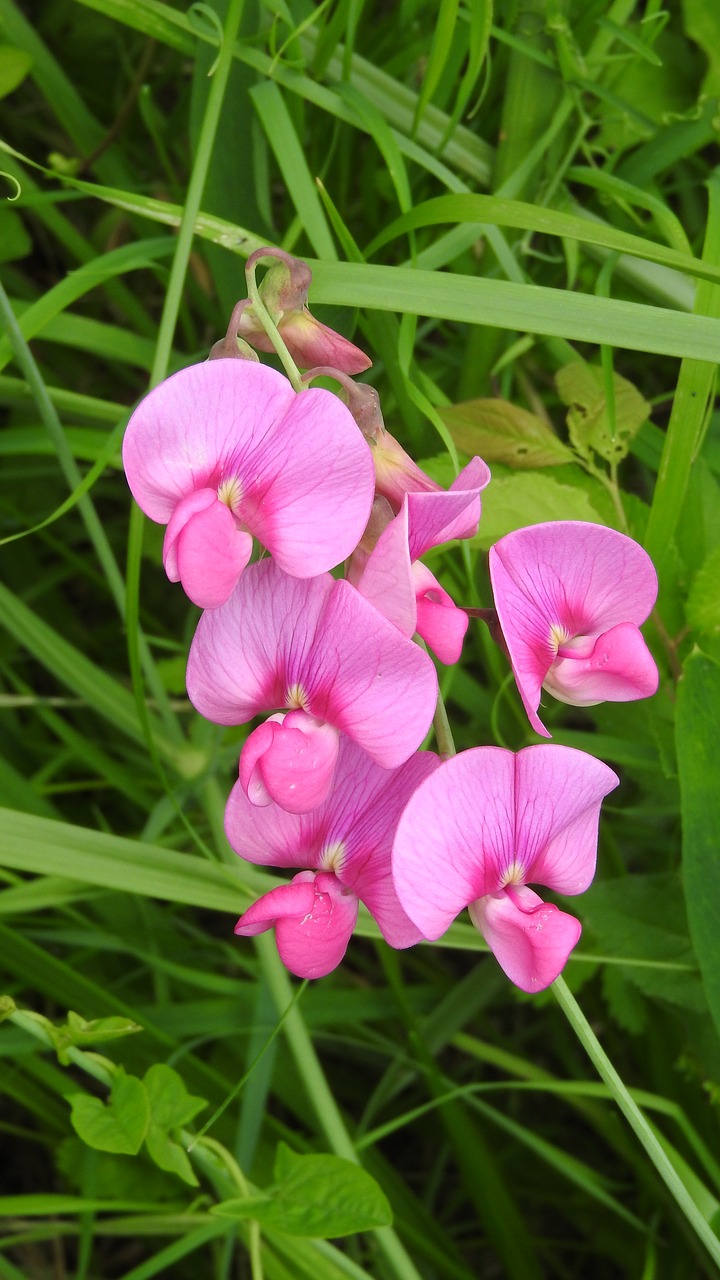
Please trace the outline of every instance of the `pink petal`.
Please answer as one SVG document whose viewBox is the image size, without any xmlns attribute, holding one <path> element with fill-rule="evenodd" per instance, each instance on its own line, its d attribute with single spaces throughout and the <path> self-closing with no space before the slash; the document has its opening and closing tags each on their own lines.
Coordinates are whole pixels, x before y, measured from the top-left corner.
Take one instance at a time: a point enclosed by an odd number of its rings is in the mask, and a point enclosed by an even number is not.
<svg viewBox="0 0 720 1280">
<path fill-rule="evenodd" d="M 531 993 L 543 990 L 558 977 L 581 934 L 580 922 L 574 917 L 543 901 L 530 888 L 514 886 L 496 894 L 486 896 L 470 905 L 470 914 L 476 926 L 484 936 L 504 972 L 522 990 Z"/>
<path fill-rule="evenodd" d="M 397 898 L 391 874 L 391 847 L 399 815 L 418 784 L 440 764 L 433 752 L 418 753 L 396 770 L 384 770 L 347 738 L 342 738 L 332 791 L 325 802 L 306 815 L 290 815 L 276 806 L 260 809 L 250 803 L 239 782 L 233 787 L 226 810 L 225 828 L 231 846 L 247 860 L 264 865 L 332 869 L 341 884 L 351 888 L 373 914 L 390 946 L 405 947 L 419 940 L 421 933 L 408 919 Z"/>
<path fill-rule="evenodd" d="M 514 861 L 515 765 L 513 753 L 496 747 L 481 747 L 461 753 L 443 764 L 414 792 L 399 821 L 392 853 L 393 875 L 398 896 L 405 911 L 427 939 L 438 939 L 467 904 L 501 887 L 502 877 Z"/>
<path fill-rule="evenodd" d="M 339 734 L 333 727 L 315 720 L 300 709 L 283 716 L 271 719 L 254 731 L 246 741 L 240 759 L 240 782 L 252 804 L 265 805 L 273 800 L 289 813 L 302 814 L 316 808 L 327 796 L 331 786 L 338 754 Z"/>
<path fill-rule="evenodd" d="M 404 501 L 401 511 L 382 532 L 361 573 L 353 579 L 354 584 L 362 595 L 407 638 L 411 638 L 416 629 L 416 604 L 411 562 L 408 545 L 408 523 L 407 500 Z"/>
<path fill-rule="evenodd" d="M 227 601 L 252 553 L 253 541 L 249 534 L 237 528 L 236 522 L 226 503 L 216 500 L 212 504 L 192 515 L 179 531 L 173 549 L 179 579 L 188 598 L 202 609 L 212 609 Z"/>
<path fill-rule="evenodd" d="M 327 873 L 301 872 L 290 885 L 282 886 L 266 895 L 247 911 L 235 927 L 236 934 L 255 934 L 275 925 L 278 954 L 290 972 L 301 978 L 320 978 L 335 969 L 344 956 L 357 919 L 358 901 L 354 894 L 341 886 L 334 875 Z"/>
<path fill-rule="evenodd" d="M 480 494 L 490 481 L 490 470 L 482 460 L 475 456 L 463 470 L 446 492 L 411 492 L 407 494 L 409 517 L 409 546 L 412 560 L 416 560 L 433 547 L 454 539 L 470 537 L 477 533 L 481 512 Z"/>
<path fill-rule="evenodd" d="M 123 458 L 129 486 L 143 511 L 159 523 L 169 521 L 178 503 L 198 489 L 230 489 L 235 518 L 270 550 L 287 571 L 302 577 L 310 577 L 334 567 L 349 555 L 360 540 L 368 520 L 374 492 L 374 472 L 370 452 L 350 412 L 338 397 L 317 388 L 296 394 L 287 379 L 272 369 L 243 360 L 218 359 L 180 371 L 149 393 L 132 416 L 123 443 Z"/>
<path fill-rule="evenodd" d="M 438 939 L 461 910 L 475 900 L 500 892 L 509 884 L 541 883 L 565 893 L 578 893 L 588 886 L 594 872 L 601 799 L 619 782 L 614 772 L 595 758 L 571 748 L 542 744 L 514 753 L 493 747 L 474 748 L 446 761 L 414 793 L 400 819 L 393 848 L 393 871 L 397 892 L 404 909 L 426 938 Z"/>
<path fill-rule="evenodd" d="M 603 701 L 627 701 L 652 696 L 658 688 L 658 670 L 638 628 L 630 622 L 617 625 L 598 637 L 591 637 L 590 652 L 585 656 L 573 655 L 556 659 L 545 678 L 544 687 L 558 699 L 569 704 L 581 706 L 594 705 Z"/>
<path fill-rule="evenodd" d="M 452 599 L 425 566 L 418 562 L 413 567 L 413 579 L 416 596 L 416 631 L 444 664 L 451 665 L 457 662 L 461 655 L 463 640 L 469 624 L 468 615 L 456 606 Z"/>
<path fill-rule="evenodd" d="M 369 441 L 371 454 L 375 471 L 375 485 L 378 494 L 386 498 L 395 512 L 399 511 L 406 493 L 419 491 L 426 492 L 441 491 L 441 486 L 422 471 L 394 437 L 387 430 L 382 430 L 377 436 Z"/>
<path fill-rule="evenodd" d="M 252 565 L 244 572 L 233 594 L 224 605 L 201 616 L 190 650 L 187 671 L 187 691 L 194 706 L 205 717 L 219 724 L 241 724 L 259 714 L 286 707 L 292 686 L 303 679 L 311 664 L 319 622 L 335 584 L 330 574 L 303 581 L 285 574 L 269 559 Z"/>
<path fill-rule="evenodd" d="M 305 669 L 310 713 L 344 731 L 384 768 L 393 768 L 404 762 L 420 745 L 431 724 L 437 698 L 437 676 L 431 658 L 416 645 L 404 637 L 346 581 L 335 581 L 318 628 L 315 650 Z"/>
<path fill-rule="evenodd" d="M 287 311 L 279 321 L 278 328 L 293 358 L 300 368 L 309 369 L 319 365 L 328 366 L 350 375 L 357 375 L 371 367 L 372 362 L 368 356 L 348 340 L 319 321 L 305 307 L 300 310 Z M 240 319 L 239 332 L 258 350 L 270 353 L 275 351 L 266 332 L 249 317 Z"/>
<path fill-rule="evenodd" d="M 503 537 L 490 551 L 489 568 L 497 612 L 522 700 L 533 728 L 549 737 L 537 714 L 540 691 L 564 637 L 597 635 L 623 622 L 642 624 L 653 606 L 657 592 L 657 578 L 650 558 L 636 542 L 617 531 L 593 524 L 560 521 L 523 528 Z"/>
<path fill-rule="evenodd" d="M 290 382 L 278 372 L 260 364 L 231 359 L 207 362 L 184 369 L 162 382 L 145 397 L 130 418 L 123 442 L 123 460 L 127 481 L 139 506 L 151 519 L 166 524 L 179 500 L 198 489 L 219 486 L 224 465 L 233 459 L 241 441 L 261 440 L 269 425 L 281 423 L 296 398 Z"/>
<path fill-rule="evenodd" d="M 582 751 L 558 745 L 538 744 L 523 749 L 516 755 L 515 806 L 515 857 L 523 869 L 523 880 L 528 883 L 539 883 L 562 893 L 572 895 L 584 891 L 592 880 L 595 869 L 600 808 L 603 798 L 619 784 L 618 776 L 601 761 Z"/>
</svg>

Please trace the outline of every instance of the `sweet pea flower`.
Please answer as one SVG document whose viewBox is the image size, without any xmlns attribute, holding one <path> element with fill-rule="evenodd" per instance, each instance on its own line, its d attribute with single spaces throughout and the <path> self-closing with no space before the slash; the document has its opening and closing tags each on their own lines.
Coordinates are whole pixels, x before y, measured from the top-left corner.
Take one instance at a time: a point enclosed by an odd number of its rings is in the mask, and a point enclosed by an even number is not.
<svg viewBox="0 0 720 1280">
<path fill-rule="evenodd" d="M 629 701 L 653 695 L 658 686 L 658 671 L 638 628 L 651 612 L 657 593 L 657 577 L 650 558 L 636 542 L 615 530 L 584 522 L 560 521 L 523 528 L 504 536 L 489 551 L 489 568 L 497 615 L 522 700 L 533 728 L 542 735 L 551 736 L 537 715 L 542 687 L 561 701 L 578 706 L 591 706 L 603 701 Z"/>
<path fill-rule="evenodd" d="M 393 874 L 400 903 L 427 940 L 439 938 L 465 906 L 508 977 L 525 992 L 540 991 L 557 978 L 582 931 L 578 919 L 543 901 L 528 885 L 535 882 L 567 895 L 582 893 L 592 881 L 595 868 L 600 804 L 620 780 L 606 765 L 586 753 L 562 746 L 544 744 L 527 747 L 516 754 L 496 747 L 480 747 L 463 752 L 442 764 L 413 794 L 398 824 L 393 851 Z"/>
<path fill-rule="evenodd" d="M 408 918 L 398 900 L 391 874 L 391 847 L 399 815 L 416 787 L 437 767 L 438 758 L 430 752 L 417 753 L 396 770 L 382 769 L 349 739 L 343 737 L 333 789 L 324 803 L 305 816 L 292 815 L 277 807 L 257 808 L 249 801 L 240 781 L 232 790 L 226 810 L 225 827 L 229 841 L 239 855 L 256 864 L 301 869 L 289 884 L 280 885 L 256 901 L 237 922 L 236 934 L 249 937 L 274 927 L 280 957 L 291 972 L 302 978 L 324 977 L 341 962 L 357 919 L 359 900 L 365 904 L 376 920 L 386 941 L 395 948 L 409 947 L 421 939 L 420 931 Z"/>
<path fill-rule="evenodd" d="M 373 499 L 373 469 L 365 444 L 350 413 L 337 397 L 319 388 L 296 393 L 287 379 L 272 369 L 244 360 L 218 359 L 177 372 L 150 392 L 131 416 L 122 447 L 127 481 L 140 508 L 155 522 L 168 524 L 162 556 L 169 579 L 181 582 L 189 598 L 202 608 L 214 608 L 227 599 L 249 560 L 255 535 L 287 573 L 308 578 L 336 566 L 351 553 L 365 529 Z"/>
<path fill-rule="evenodd" d="M 270 257 L 276 259 L 266 272 L 258 291 L 263 304 L 277 327 L 294 361 L 300 368 L 307 369 L 315 365 L 328 365 L 347 374 L 358 374 L 371 367 L 372 362 L 366 354 L 344 337 L 319 321 L 310 312 L 307 303 L 312 274 L 307 264 L 279 249 L 268 246 L 257 251 L 249 257 L 246 270 L 251 271 L 257 261 Z M 238 336 L 260 351 L 272 353 L 274 348 L 269 336 L 257 317 L 250 298 L 237 305 L 233 313 L 225 342 L 234 344 Z"/>
<path fill-rule="evenodd" d="M 405 494 L 400 512 L 379 535 L 368 556 L 363 546 L 353 554 L 348 576 L 362 594 L 408 637 L 417 632 L 445 664 L 458 662 L 468 622 L 468 615 L 456 606 L 450 596 L 419 558 L 433 547 L 452 539 L 470 537 L 477 532 L 481 511 L 480 493 L 490 481 L 490 473 L 485 463 L 477 456 L 466 466 L 447 491 L 413 492 Z"/>
<path fill-rule="evenodd" d="M 330 785 L 341 732 L 348 735 L 382 768 L 394 768 L 405 762 L 420 745 L 430 725 L 437 699 L 437 677 L 430 657 L 396 630 L 349 582 L 324 575 L 301 580 L 283 573 L 276 562 L 267 560 L 248 567 L 228 601 L 201 617 L 189 654 L 186 685 L 193 705 L 208 719 L 224 725 L 239 725 L 259 714 L 280 709 L 303 712 L 302 718 L 287 718 L 269 732 L 264 724 L 248 737 L 241 759 L 241 779 L 252 802 L 262 805 L 274 801 L 299 813 L 320 802 Z"/>
</svg>

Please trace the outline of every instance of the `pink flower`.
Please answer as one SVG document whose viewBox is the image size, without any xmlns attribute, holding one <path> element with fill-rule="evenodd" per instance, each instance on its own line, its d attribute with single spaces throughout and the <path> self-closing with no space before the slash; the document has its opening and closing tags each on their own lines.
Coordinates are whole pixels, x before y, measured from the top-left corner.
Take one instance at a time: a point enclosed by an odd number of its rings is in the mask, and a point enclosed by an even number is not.
<svg viewBox="0 0 720 1280">
<path fill-rule="evenodd" d="M 296 394 L 287 379 L 272 369 L 244 360 L 220 359 L 182 370 L 151 391 L 131 416 L 123 443 L 123 459 L 128 483 L 139 506 L 154 521 L 168 524 L 162 557 L 170 580 L 181 581 L 188 596 L 202 608 L 214 608 L 228 597 L 251 556 L 253 535 L 258 538 L 287 573 L 308 578 L 335 566 L 351 553 L 365 529 L 373 498 L 373 467 L 364 441 L 349 411 L 337 397 L 318 388 Z"/>
<path fill-rule="evenodd" d="M 290 882 L 270 891 L 244 913 L 234 932 L 247 937 L 274 927 L 279 953 L 286 966 L 299 977 L 322 977 L 340 964 L 356 922 L 359 900 L 367 905 L 388 944 L 399 949 L 412 945 L 422 937 L 418 928 L 411 923 L 398 901 L 391 874 L 391 847 L 398 818 L 414 789 L 437 767 L 438 759 L 431 753 L 418 753 L 394 771 L 381 768 L 346 737 L 342 740 L 334 786 L 329 798 L 309 815 L 296 816 L 276 807 L 258 808 L 251 805 L 239 781 L 232 790 L 226 810 L 225 825 L 229 842 L 242 857 L 265 866 L 304 868 Z"/>
<path fill-rule="evenodd" d="M 275 562 L 268 560 L 248 567 L 227 603 L 202 615 L 190 650 L 186 683 L 191 701 L 204 716 L 220 724 L 241 724 L 266 711 L 301 709 L 310 718 L 350 736 L 383 768 L 397 768 L 419 747 L 431 723 L 437 696 L 437 679 L 431 659 L 385 620 L 347 581 L 334 579 L 328 574 L 302 580 L 285 575 Z M 279 803 L 292 792 L 292 746 L 281 748 L 261 777 L 268 792 Z M 297 776 L 313 772 L 312 758 L 317 758 L 321 772 L 326 769 L 332 747 L 330 736 L 321 741 L 315 724 L 309 749 L 309 772 L 301 761 Z M 254 733 L 244 747 L 241 771 L 250 786 L 255 765 L 268 746 L 266 739 L 258 751 Z"/>
<path fill-rule="evenodd" d="M 561 701 L 582 707 L 604 701 L 628 701 L 652 695 L 657 689 L 659 673 L 638 628 L 654 606 L 657 593 L 657 576 L 647 553 L 629 537 L 606 527 L 574 521 L 562 521 L 523 528 L 505 536 L 489 550 L 489 568 L 497 613 L 522 701 L 534 730 L 550 737 L 537 714 L 542 686 Z"/>
<path fill-rule="evenodd" d="M 401 511 L 380 534 L 368 557 L 363 550 L 355 552 L 348 575 L 362 594 L 368 599 L 408 637 L 417 632 L 437 654 L 442 662 L 450 664 L 458 661 L 468 623 L 468 615 L 458 608 L 431 572 L 419 561 L 419 557 L 433 547 L 455 538 L 472 537 L 477 531 L 481 510 L 480 494 L 490 480 L 490 471 L 480 458 L 473 458 L 446 492 L 409 492 L 404 496 Z"/>
<path fill-rule="evenodd" d="M 595 871 L 599 810 L 603 797 L 619 783 L 613 771 L 592 756 L 570 748 L 546 744 L 527 747 L 516 754 L 493 746 L 468 750 L 444 763 L 413 794 L 398 824 L 393 851 L 393 874 L 400 903 L 426 939 L 438 939 L 465 905 L 510 980 L 527 992 L 540 991 L 558 976 L 581 933 L 579 920 L 540 899 L 527 883 L 540 883 L 566 895 L 578 894 L 589 886 Z"/>
<path fill-rule="evenodd" d="M 248 260 L 246 270 L 252 270 L 256 262 L 269 257 L 276 259 L 267 271 L 259 289 L 261 299 L 282 337 L 293 359 L 300 368 L 308 369 L 314 365 L 325 365 L 347 374 L 358 374 L 371 367 L 372 362 L 367 355 L 342 336 L 316 319 L 306 305 L 312 274 L 307 264 L 279 249 L 269 246 L 255 252 Z M 224 345 L 235 344 L 237 334 L 262 352 L 273 352 L 274 348 L 268 335 L 256 316 L 251 301 L 247 299 L 235 308 Z"/>
</svg>

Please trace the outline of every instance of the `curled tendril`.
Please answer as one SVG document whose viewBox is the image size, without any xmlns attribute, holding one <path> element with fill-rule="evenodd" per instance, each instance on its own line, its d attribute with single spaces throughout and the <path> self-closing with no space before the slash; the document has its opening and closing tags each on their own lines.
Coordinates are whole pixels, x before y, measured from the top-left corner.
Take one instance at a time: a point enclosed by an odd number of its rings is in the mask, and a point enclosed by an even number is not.
<svg viewBox="0 0 720 1280">
<path fill-rule="evenodd" d="M 7 179 L 9 183 L 13 184 L 15 188 L 15 194 L 6 196 L 7 202 L 14 202 L 22 195 L 22 186 L 18 179 L 13 175 L 5 171 L 0 170 L 0 177 Z"/>
<path fill-rule="evenodd" d="M 210 36 L 214 39 L 217 38 L 218 46 L 217 56 L 208 71 L 208 78 L 212 77 L 217 68 L 221 53 L 224 36 L 224 29 L 220 18 L 211 5 L 200 0 L 196 0 L 189 8 L 187 14 L 189 22 L 197 34 L 203 38 Z"/>
</svg>

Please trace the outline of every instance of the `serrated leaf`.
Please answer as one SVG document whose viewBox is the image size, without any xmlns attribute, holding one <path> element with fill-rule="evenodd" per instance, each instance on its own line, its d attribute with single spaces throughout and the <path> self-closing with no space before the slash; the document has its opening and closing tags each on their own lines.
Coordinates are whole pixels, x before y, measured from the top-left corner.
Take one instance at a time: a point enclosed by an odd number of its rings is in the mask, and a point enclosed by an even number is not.
<svg viewBox="0 0 720 1280">
<path fill-rule="evenodd" d="M 139 1151 L 146 1134 L 150 1117 L 150 1108 L 147 1093 L 143 1084 L 138 1078 L 126 1075 L 122 1068 L 117 1068 L 107 1104 L 85 1093 L 71 1096 L 71 1122 L 76 1133 L 88 1146 L 103 1151 L 122 1154 L 135 1154 Z"/>
<path fill-rule="evenodd" d="M 720 634 L 720 548 L 715 548 L 707 557 L 694 579 L 687 599 L 686 614 L 689 625 L 694 629 L 705 634 L 715 635 Z"/>
<path fill-rule="evenodd" d="M 276 1185 L 265 1194 L 221 1203 L 212 1210 L 222 1216 L 253 1219 L 265 1226 L 294 1235 L 322 1238 L 335 1238 L 388 1225 L 392 1222 L 392 1210 L 376 1180 L 360 1166 L 333 1155 L 299 1155 L 280 1142 L 275 1163 Z"/>
<path fill-rule="evenodd" d="M 489 398 L 474 400 L 438 409 L 439 415 L 447 427 L 457 447 L 470 456 L 479 455 L 488 463 L 499 462 L 520 469 L 556 466 L 573 461 L 574 454 L 558 438 L 554 431 L 539 417 L 501 398 Z"/>
<path fill-rule="evenodd" d="M 615 426 L 612 434 L 606 397 L 604 372 L 601 368 L 577 360 L 558 370 L 555 380 L 560 397 L 569 408 L 567 421 L 571 442 L 580 455 L 589 460 L 594 452 L 609 462 L 616 463 L 626 456 L 631 442 L 649 415 L 649 406 L 633 384 L 618 374 L 613 374 Z"/>
<path fill-rule="evenodd" d="M 20 85 L 30 71 L 33 61 L 32 57 L 24 50 L 3 44 L 0 48 L 0 98 L 4 98 Z"/>
<path fill-rule="evenodd" d="M 561 483 L 545 473 L 520 472 L 495 477 L 483 494 L 483 510 L 478 533 L 472 543 L 486 549 L 504 535 L 516 529 L 538 523 L 556 520 L 577 520 L 600 524 L 606 523 L 583 487 Z"/>
<path fill-rule="evenodd" d="M 681 799 L 682 835 L 682 867 L 690 933 L 702 975 L 705 992 L 716 1028 L 720 1031 L 720 932 L 717 919 L 717 904 L 720 899 L 720 861 L 718 857 L 718 832 L 720 828 L 720 791 L 717 785 L 717 727 L 720 716 L 720 666 L 696 650 L 686 660 L 682 677 L 678 685 L 676 733 Z"/>
</svg>

